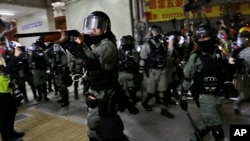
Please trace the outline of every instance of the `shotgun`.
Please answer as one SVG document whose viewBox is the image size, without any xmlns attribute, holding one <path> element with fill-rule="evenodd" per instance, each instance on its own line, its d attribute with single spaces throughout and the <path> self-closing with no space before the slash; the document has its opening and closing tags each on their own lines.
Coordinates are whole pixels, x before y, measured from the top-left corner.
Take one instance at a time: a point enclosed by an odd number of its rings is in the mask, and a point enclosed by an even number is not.
<svg viewBox="0 0 250 141">
<path fill-rule="evenodd" d="M 41 32 L 29 33 L 25 33 L 17 34 L 19 33 L 14 34 L 14 38 L 21 38 L 34 37 L 39 36 L 42 37 L 40 36 L 44 37 L 44 41 L 48 42 L 51 41 L 55 41 L 59 39 L 60 39 L 61 35 L 61 32 L 59 31 L 54 31 L 52 32 Z M 67 30 L 63 31 L 69 36 L 72 36 L 77 37 L 80 33 L 76 30 Z"/>
</svg>

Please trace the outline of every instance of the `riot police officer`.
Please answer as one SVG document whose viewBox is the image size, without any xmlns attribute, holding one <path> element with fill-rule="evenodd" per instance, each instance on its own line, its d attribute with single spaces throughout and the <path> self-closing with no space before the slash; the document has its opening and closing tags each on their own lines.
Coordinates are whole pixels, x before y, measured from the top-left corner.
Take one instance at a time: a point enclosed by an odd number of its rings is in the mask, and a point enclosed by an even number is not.
<svg viewBox="0 0 250 141">
<path fill-rule="evenodd" d="M 197 99 L 200 109 L 202 117 L 202 123 L 199 129 L 199 133 L 194 135 L 191 139 L 191 141 L 196 141 L 201 139 L 197 138 L 199 137 L 203 138 L 210 130 L 212 134 L 216 141 L 220 141 L 224 140 L 224 134 L 223 130 L 221 126 L 222 122 L 220 115 L 220 108 L 222 104 L 223 93 L 223 89 L 225 80 L 223 76 L 225 75 L 225 63 L 220 55 L 222 54 L 218 49 L 215 43 L 216 36 L 214 31 L 209 24 L 201 23 L 197 28 L 195 32 L 195 41 L 198 45 L 200 49 L 191 55 L 187 63 L 184 68 L 184 80 L 181 85 L 182 89 L 180 104 L 181 108 L 186 111 L 188 110 L 187 102 L 186 98 L 187 92 L 190 88 L 192 84 L 192 79 L 195 90 L 199 95 L 194 99 Z"/>
<path fill-rule="evenodd" d="M 121 43 L 118 50 L 118 62 L 119 76 L 118 80 L 123 86 L 123 90 L 126 92 L 128 92 L 130 98 L 133 102 L 135 104 L 138 100 L 137 96 L 136 95 L 138 89 L 140 85 L 140 84 L 138 80 L 139 68 L 139 54 L 136 49 L 135 46 L 135 39 L 130 35 L 126 35 L 128 36 L 123 36 L 120 41 Z"/>
<path fill-rule="evenodd" d="M 236 98 L 234 97 L 239 98 L 234 102 L 234 106 L 233 106 L 235 114 L 240 114 L 241 110 L 241 105 L 245 103 L 250 101 L 250 97 L 248 94 L 248 84 L 249 78 L 248 76 L 250 72 L 249 64 L 250 64 L 249 54 L 250 40 L 250 27 L 248 26 L 244 26 L 240 28 L 238 32 L 237 43 L 237 47 L 233 49 L 230 55 L 229 59 L 229 63 L 233 64 L 235 66 L 236 70 L 235 84 L 238 90 L 239 90 L 238 95 L 234 93 L 233 92 L 230 88 L 229 90 L 231 95 L 231 97 Z"/>
<path fill-rule="evenodd" d="M 118 84 L 118 76 L 117 65 L 118 57 L 116 43 L 116 39 L 115 35 L 111 32 L 111 23 L 109 18 L 107 14 L 101 11 L 95 11 L 89 14 L 85 19 L 84 24 L 84 32 L 88 34 L 84 36 L 80 33 L 78 37 L 79 40 L 72 40 L 64 31 L 60 39 L 56 43 L 63 43 L 65 48 L 73 55 L 78 58 L 82 59 L 84 66 L 88 71 L 88 76 L 90 84 L 89 90 L 89 94 L 86 95 L 86 100 L 88 108 L 87 123 L 89 128 L 88 132 L 88 136 L 90 141 L 120 141 L 127 140 L 123 133 L 124 126 L 118 114 L 118 103 L 117 99 L 119 96 L 117 92 Z M 84 43 L 89 46 L 91 46 L 92 51 L 83 49 Z"/>
<path fill-rule="evenodd" d="M 46 80 L 46 71 L 49 63 L 49 59 L 47 55 L 44 53 L 42 48 L 36 43 L 32 43 L 31 47 L 34 48 L 32 53 L 30 57 L 29 55 L 29 63 L 32 74 L 33 75 L 34 83 L 38 93 L 38 97 L 37 101 L 41 101 L 43 98 L 45 101 L 49 101 L 49 98 L 47 97 Z"/>
<path fill-rule="evenodd" d="M 69 105 L 69 92 L 67 87 L 68 87 L 66 82 L 70 81 L 71 80 L 66 80 L 66 77 L 64 76 L 68 76 L 70 72 L 69 69 L 67 62 L 67 56 L 63 48 L 59 44 L 55 44 L 54 43 L 53 48 L 55 54 L 54 63 L 55 82 L 55 84 L 62 99 L 57 102 L 61 103 L 61 107 L 64 107 Z"/>
<path fill-rule="evenodd" d="M 152 25 L 150 29 L 150 39 L 147 40 L 143 45 L 140 54 L 140 63 L 139 61 L 140 69 L 140 73 L 143 73 L 144 77 L 143 78 L 145 81 L 145 86 L 147 94 L 143 101 L 142 100 L 142 105 L 145 109 L 147 111 L 152 111 L 152 107 L 148 104 L 154 95 L 156 99 L 156 103 L 162 104 L 159 94 L 162 93 L 167 97 L 168 96 L 170 102 L 170 95 L 166 94 L 168 82 L 167 77 L 167 69 L 168 57 L 169 51 L 165 42 L 162 42 L 162 28 L 156 25 Z M 162 109 L 162 115 L 166 116 L 173 119 L 173 115 L 165 108 L 166 109 Z"/>
</svg>

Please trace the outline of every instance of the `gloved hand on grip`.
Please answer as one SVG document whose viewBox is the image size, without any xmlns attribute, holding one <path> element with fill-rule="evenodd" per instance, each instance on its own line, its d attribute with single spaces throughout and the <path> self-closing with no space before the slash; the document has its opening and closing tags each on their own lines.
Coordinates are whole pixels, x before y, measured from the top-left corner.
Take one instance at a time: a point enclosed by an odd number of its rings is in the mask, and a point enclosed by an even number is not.
<svg viewBox="0 0 250 141">
<path fill-rule="evenodd" d="M 187 96 L 187 94 L 185 93 L 183 93 L 180 98 L 180 103 L 179 104 L 182 110 L 187 111 L 188 109 Z"/>
<path fill-rule="evenodd" d="M 86 96 L 86 103 L 88 107 L 93 108 L 97 107 L 97 99 L 93 94 L 87 93 Z"/>
</svg>

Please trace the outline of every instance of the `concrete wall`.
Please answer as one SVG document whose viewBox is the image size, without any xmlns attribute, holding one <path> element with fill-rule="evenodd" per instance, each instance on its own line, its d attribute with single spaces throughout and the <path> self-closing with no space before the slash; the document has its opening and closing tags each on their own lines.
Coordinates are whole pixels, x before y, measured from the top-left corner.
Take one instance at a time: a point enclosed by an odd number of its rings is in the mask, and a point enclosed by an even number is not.
<svg viewBox="0 0 250 141">
<path fill-rule="evenodd" d="M 121 37 L 121 36 L 126 35 L 132 35 L 132 34 L 131 14 L 129 0 L 77 0 L 79 1 L 66 3 L 66 14 L 67 28 L 70 29 L 76 29 L 80 31 L 84 30 L 83 29 L 83 21 L 86 16 L 92 12 L 98 10 L 98 11 L 102 11 L 109 15 L 111 22 L 111 28 L 113 32 L 116 36 L 118 41 Z"/>
<path fill-rule="evenodd" d="M 38 32 L 53 31 L 55 30 L 55 26 L 53 30 L 51 26 L 53 22 L 54 21 L 50 21 L 49 18 L 48 13 L 46 9 L 41 9 L 39 12 L 25 16 L 26 17 L 20 17 L 22 18 L 18 19 L 17 29 L 17 33 L 31 33 Z M 27 47 L 31 45 L 31 43 L 35 42 L 38 37 L 31 37 L 27 38 L 19 38 L 19 42 L 22 43 L 20 44 Z"/>
</svg>

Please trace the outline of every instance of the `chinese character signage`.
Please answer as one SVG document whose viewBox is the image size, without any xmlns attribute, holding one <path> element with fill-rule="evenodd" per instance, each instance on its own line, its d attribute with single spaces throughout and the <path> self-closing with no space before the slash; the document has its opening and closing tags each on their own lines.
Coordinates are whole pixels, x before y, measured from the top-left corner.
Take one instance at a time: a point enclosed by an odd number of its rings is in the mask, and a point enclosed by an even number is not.
<svg viewBox="0 0 250 141">
<path fill-rule="evenodd" d="M 183 10 L 183 8 L 182 8 L 185 4 L 185 0 L 146 0 L 147 3 L 145 15 L 146 16 L 148 21 L 150 22 L 167 21 L 171 20 L 175 18 L 178 20 L 179 19 L 183 19 L 185 18 Z M 207 17 L 220 17 L 225 15 L 227 11 L 226 10 L 226 5 L 222 4 L 213 6 L 209 5 L 205 7 L 204 6 L 204 11 Z M 250 3 L 233 3 L 231 6 L 231 10 L 233 9 L 235 13 L 240 12 L 241 12 L 242 15 L 250 14 Z M 193 13 L 189 12 L 190 16 L 188 17 L 193 18 L 192 14 Z"/>
<path fill-rule="evenodd" d="M 184 19 L 184 14 L 182 9 L 181 6 L 184 5 L 184 0 L 147 0 L 145 1 L 149 4 L 146 7 L 146 13 L 145 13 L 147 18 L 150 22 L 161 21 L 166 21 L 170 20 L 174 18 L 179 19 Z"/>
</svg>

